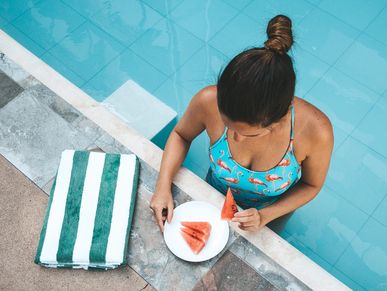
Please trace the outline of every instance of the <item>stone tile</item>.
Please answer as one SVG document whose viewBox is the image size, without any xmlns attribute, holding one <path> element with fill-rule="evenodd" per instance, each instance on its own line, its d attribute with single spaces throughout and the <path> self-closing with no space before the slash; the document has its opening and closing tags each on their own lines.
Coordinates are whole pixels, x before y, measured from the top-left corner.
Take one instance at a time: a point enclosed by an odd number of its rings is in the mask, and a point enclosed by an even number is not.
<svg viewBox="0 0 387 291">
<path fill-rule="evenodd" d="M 20 93 L 23 91 L 23 88 L 21 87 L 4 73 L 0 71 L 0 108 L 4 107 L 7 104 Z"/>
<path fill-rule="evenodd" d="M 241 236 L 239 236 L 230 247 L 229 250 L 238 257 L 247 263 L 259 273 L 259 275 L 281 290 L 312 290 L 276 263 L 256 247 L 249 242 Z"/>
<path fill-rule="evenodd" d="M 41 190 L 42 190 L 48 195 L 50 195 L 51 190 L 54 180 L 55 177 L 53 177 L 53 178 L 49 180 L 49 182 L 42 187 L 41 186 Z"/>
<path fill-rule="evenodd" d="M 128 251 L 128 264 L 147 281 L 153 285 L 158 290 L 191 290 L 202 276 L 211 269 L 211 268 L 227 249 L 230 244 L 236 239 L 232 232 L 225 248 L 222 252 L 213 258 L 207 261 L 196 263 L 187 262 L 177 257 L 170 252 L 164 241 L 164 238 L 157 225 L 153 213 L 149 207 L 149 199 L 152 194 L 144 185 L 142 181 L 140 181 L 139 189 L 137 198 Z M 178 195 L 179 199 L 175 199 L 175 207 L 181 201 L 190 200 L 187 195 Z"/>
<path fill-rule="evenodd" d="M 86 149 L 92 142 L 71 126 L 62 118 L 47 106 L 41 102 L 46 91 L 42 90 L 40 86 L 36 86 L 27 89 L 1 110 L 0 119 L 0 152 L 28 177 L 41 187 L 47 184 L 50 179 L 55 175 L 59 162 L 61 152 L 65 149 Z"/>
<path fill-rule="evenodd" d="M 0 238 L 0 265 L 1 271 L 0 290 L 115 290 L 119 291 L 130 290 L 155 290 L 152 286 L 143 280 L 134 270 L 127 266 L 108 271 L 92 271 L 65 269 L 49 269 L 34 264 L 33 259 L 35 255 L 46 207 L 47 207 L 48 197 L 28 179 L 0 155 L 0 187 L 1 191 L 0 200 L 0 224 L 2 228 L 2 234 Z"/>
<path fill-rule="evenodd" d="M 58 96 L 53 92 L 49 89 L 43 85 L 30 86 L 31 92 L 36 99 L 43 104 L 47 106 L 53 111 L 69 123 L 71 123 L 80 118 L 82 114 L 63 99 Z"/>
<path fill-rule="evenodd" d="M 40 82 L 28 73 L 18 65 L 10 59 L 7 56 L 0 52 L 0 70 L 2 71 L 22 87 L 25 88 L 29 87 L 34 85 L 41 84 Z"/>
<path fill-rule="evenodd" d="M 194 291 L 205 290 L 222 290 L 226 291 L 231 290 L 278 290 L 272 284 L 261 276 L 251 267 L 239 258 L 229 251 L 226 251 L 225 253 L 210 270 L 195 286 L 193 289 Z"/>
<path fill-rule="evenodd" d="M 38 92 L 34 96 L 40 101 L 45 104 L 68 122 L 72 123 L 73 121 L 75 126 L 81 121 L 86 118 L 77 110 L 33 77 L 26 72 L 15 63 L 4 55 L 2 58 L 0 53 L 0 72 L 3 71 L 6 75 L 23 88 L 29 88 L 34 87 L 33 92 Z M 0 82 L 0 89 L 1 87 L 1 80 Z M 0 109 L 1 107 L 1 101 L 0 103 Z"/>
<path fill-rule="evenodd" d="M 80 116 L 78 118 L 71 122 L 71 125 L 76 129 L 83 134 L 83 136 L 87 138 L 92 141 L 96 141 L 98 139 L 103 135 L 107 133 L 102 129 L 95 123 L 80 113 L 79 112 Z"/>
<path fill-rule="evenodd" d="M 123 145 L 116 140 L 107 133 L 103 131 L 101 136 L 94 142 L 95 146 L 100 148 L 102 150 L 107 153 L 116 153 L 127 154 L 131 154 L 132 152 Z"/>
<path fill-rule="evenodd" d="M 95 147 L 91 146 L 87 148 L 87 150 L 97 152 L 105 153 L 103 150 L 98 147 Z"/>
</svg>

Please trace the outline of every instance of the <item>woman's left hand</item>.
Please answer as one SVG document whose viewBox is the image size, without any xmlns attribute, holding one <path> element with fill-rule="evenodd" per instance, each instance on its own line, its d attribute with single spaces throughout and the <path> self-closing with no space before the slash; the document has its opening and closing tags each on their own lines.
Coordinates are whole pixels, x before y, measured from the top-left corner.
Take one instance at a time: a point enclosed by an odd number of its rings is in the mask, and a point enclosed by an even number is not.
<svg viewBox="0 0 387 291">
<path fill-rule="evenodd" d="M 250 208 L 236 213 L 235 214 L 231 221 L 238 222 L 240 222 L 239 227 L 241 229 L 247 231 L 256 231 L 262 228 L 264 226 L 262 225 L 261 224 L 261 217 L 259 211 L 255 208 Z"/>
</svg>

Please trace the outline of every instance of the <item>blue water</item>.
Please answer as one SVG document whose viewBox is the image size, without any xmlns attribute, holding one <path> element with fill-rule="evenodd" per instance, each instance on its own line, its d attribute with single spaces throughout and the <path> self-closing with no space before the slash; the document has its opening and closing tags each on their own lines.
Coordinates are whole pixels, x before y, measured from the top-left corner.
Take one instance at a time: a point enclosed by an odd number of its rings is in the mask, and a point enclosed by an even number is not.
<svg viewBox="0 0 387 291">
<path fill-rule="evenodd" d="M 329 173 L 324 188 L 314 200 L 296 211 L 279 234 L 293 245 L 345 283 L 354 289 L 387 290 L 387 29 L 387 0 L 362 1 L 358 0 L 262 1 L 243 0 L 239 1 L 227 0 L 210 1 L 194 0 L 153 1 L 105 0 L 1 0 L 0 5 L 0 27 L 23 45 L 97 100 L 102 101 L 128 79 L 132 79 L 161 100 L 176 110 L 180 118 L 192 96 L 203 87 L 215 83 L 218 72 L 234 55 L 249 46 L 261 46 L 266 37 L 264 32 L 269 19 L 280 12 L 293 18 L 295 43 L 291 51 L 298 77 L 296 95 L 316 105 L 330 117 L 335 129 L 335 148 Z M 193 143 L 184 164 L 203 178 L 209 164 L 207 154 L 208 140 L 203 133 Z"/>
</svg>

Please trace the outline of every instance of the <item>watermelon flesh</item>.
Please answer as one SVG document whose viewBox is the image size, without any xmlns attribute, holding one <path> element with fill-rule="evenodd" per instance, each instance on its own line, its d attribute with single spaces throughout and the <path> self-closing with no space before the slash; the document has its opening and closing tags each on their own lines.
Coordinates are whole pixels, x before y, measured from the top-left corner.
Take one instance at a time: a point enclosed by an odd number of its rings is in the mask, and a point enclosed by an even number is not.
<svg viewBox="0 0 387 291">
<path fill-rule="evenodd" d="M 206 235 L 201 232 L 198 231 L 190 228 L 184 227 L 182 227 L 181 230 L 185 233 L 191 236 L 196 239 L 200 240 L 201 241 L 204 243 L 206 243 L 208 239 L 209 235 Z"/>
<path fill-rule="evenodd" d="M 231 220 L 234 216 L 235 213 L 238 212 L 237 206 L 230 189 L 229 187 L 226 196 L 221 213 L 221 219 L 224 220 Z"/>
<path fill-rule="evenodd" d="M 212 226 L 209 222 L 203 221 L 181 221 L 181 225 L 184 226 L 180 228 L 180 232 L 187 243 L 194 253 L 197 254 L 201 251 L 207 242 L 209 238 L 211 231 Z"/>
<path fill-rule="evenodd" d="M 211 229 L 212 227 L 210 223 L 205 221 L 182 221 L 181 223 L 183 226 L 199 232 L 203 234 L 204 235 L 209 236 L 211 231 Z"/>
<path fill-rule="evenodd" d="M 181 231 L 182 232 L 180 232 L 187 243 L 191 249 L 195 254 L 197 254 L 204 248 L 205 244 L 204 242 L 198 239 L 197 239 L 190 235 L 186 233 Z"/>
</svg>

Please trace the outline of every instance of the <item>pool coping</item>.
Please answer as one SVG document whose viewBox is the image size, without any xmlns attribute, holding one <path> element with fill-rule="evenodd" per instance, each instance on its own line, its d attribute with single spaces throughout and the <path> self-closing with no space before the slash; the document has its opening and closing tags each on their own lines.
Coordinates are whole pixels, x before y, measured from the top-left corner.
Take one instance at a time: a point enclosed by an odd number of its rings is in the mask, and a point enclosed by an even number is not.
<svg viewBox="0 0 387 291">
<path fill-rule="evenodd" d="M 111 112 L 105 107 L 60 74 L 0 29 L 0 50 L 16 63 L 55 93 L 108 133 L 123 145 L 157 171 L 159 171 L 163 151 L 149 140 L 144 137 Z M 238 228 L 236 223 L 230 223 L 230 227 L 258 248 L 275 262 L 281 266 L 298 279 L 313 290 L 351 290 L 346 285 L 310 259 L 266 226 L 257 233 L 246 232 Z M 174 184 L 194 199 L 208 202 L 219 208 L 223 206 L 224 196 L 187 168 L 181 167 L 173 181 Z M 194 184 L 195 188 L 190 187 Z"/>
</svg>

